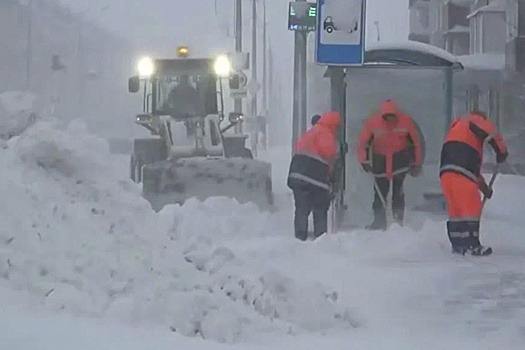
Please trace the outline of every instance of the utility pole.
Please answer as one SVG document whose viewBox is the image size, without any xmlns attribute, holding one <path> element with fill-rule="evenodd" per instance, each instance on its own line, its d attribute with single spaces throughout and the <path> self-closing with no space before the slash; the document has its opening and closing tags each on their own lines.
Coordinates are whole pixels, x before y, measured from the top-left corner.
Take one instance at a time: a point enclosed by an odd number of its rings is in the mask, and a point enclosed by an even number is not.
<svg viewBox="0 0 525 350">
<path fill-rule="evenodd" d="M 267 16 L 266 18 L 267 11 L 266 4 L 266 0 L 263 0 L 264 11 L 263 12 L 263 52 L 262 83 L 262 108 L 267 115 L 268 108 L 267 101 L 268 87 L 267 66 L 267 54 L 268 56 L 267 47 Z M 266 119 L 269 116 L 265 115 Z"/>
<path fill-rule="evenodd" d="M 242 0 L 235 0 L 235 10 L 234 8 L 235 16 L 235 50 L 239 57 L 242 52 Z M 239 97 L 234 97 L 234 111 L 242 114 L 242 99 Z M 235 125 L 234 130 L 236 134 L 242 134 L 242 122 Z"/>
<path fill-rule="evenodd" d="M 32 44 L 33 10 L 33 0 L 28 0 L 28 14 L 27 12 L 28 18 L 27 38 L 26 59 L 26 91 L 30 91 L 31 89 L 32 62 L 33 50 Z"/>
<path fill-rule="evenodd" d="M 263 0 L 263 47 L 262 78 L 262 104 L 263 116 L 265 119 L 265 130 L 263 130 L 264 134 L 264 141 L 263 148 L 268 150 L 268 138 L 269 130 L 268 123 L 269 119 L 268 106 L 268 86 L 267 59 L 268 55 L 267 46 L 267 11 L 266 0 Z"/>
<path fill-rule="evenodd" d="M 256 118 L 258 110 L 257 105 L 257 88 L 258 84 L 257 79 L 257 0 L 252 0 L 252 44 L 251 61 L 252 83 L 251 81 L 252 89 L 252 99 L 251 108 L 252 106 L 251 117 Z"/>
<path fill-rule="evenodd" d="M 271 42 L 268 49 L 268 68 L 267 89 L 269 98 L 272 102 L 273 107 L 277 101 L 274 84 L 273 58 L 273 52 Z M 271 139 L 269 136 L 272 135 L 273 136 L 272 132 L 270 132 L 270 128 L 274 129 L 272 123 L 274 118 L 270 117 L 270 115 L 274 116 L 277 109 L 279 108 L 271 108 L 268 105 L 267 110 L 268 114 L 267 119 L 267 133 L 266 142 L 269 147 Z M 273 113 L 270 112 L 270 108 L 272 111 Z"/>
</svg>

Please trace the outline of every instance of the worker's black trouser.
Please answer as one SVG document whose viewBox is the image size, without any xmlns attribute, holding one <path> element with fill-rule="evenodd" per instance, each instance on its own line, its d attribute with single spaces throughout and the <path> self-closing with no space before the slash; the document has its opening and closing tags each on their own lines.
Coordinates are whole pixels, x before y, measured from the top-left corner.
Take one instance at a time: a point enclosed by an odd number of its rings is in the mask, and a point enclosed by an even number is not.
<svg viewBox="0 0 525 350">
<path fill-rule="evenodd" d="M 328 220 L 328 211 L 331 199 L 329 191 L 313 185 L 304 185 L 293 189 L 295 205 L 295 216 L 294 221 L 295 233 L 295 237 L 303 241 L 307 239 L 308 233 L 308 220 L 310 213 L 313 213 L 314 231 L 314 236 L 316 238 L 327 232 Z"/>
<path fill-rule="evenodd" d="M 374 178 L 378 187 L 374 186 L 374 199 L 373 203 L 374 215 L 374 223 L 372 224 L 373 228 L 380 229 L 386 229 L 386 208 L 382 201 L 377 189 L 380 191 L 385 202 L 388 202 L 388 196 L 390 188 L 390 181 L 386 178 L 383 177 L 379 178 Z M 404 219 L 405 203 L 405 197 L 403 187 L 406 176 L 404 173 L 393 177 L 392 182 L 392 211 L 395 221 L 402 225 Z"/>
</svg>

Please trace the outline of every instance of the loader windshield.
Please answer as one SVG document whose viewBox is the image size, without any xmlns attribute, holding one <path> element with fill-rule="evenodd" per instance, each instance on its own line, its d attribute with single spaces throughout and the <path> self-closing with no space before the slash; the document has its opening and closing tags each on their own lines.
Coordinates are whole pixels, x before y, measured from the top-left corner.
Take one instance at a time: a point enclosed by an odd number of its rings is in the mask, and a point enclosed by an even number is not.
<svg viewBox="0 0 525 350">
<path fill-rule="evenodd" d="M 184 75 L 162 77 L 158 79 L 157 86 L 157 90 L 156 113 L 163 114 L 167 114 L 177 119 L 186 119 L 194 117 L 202 117 L 208 114 L 213 114 L 217 113 L 217 100 L 216 83 L 213 77 L 205 75 Z"/>
</svg>

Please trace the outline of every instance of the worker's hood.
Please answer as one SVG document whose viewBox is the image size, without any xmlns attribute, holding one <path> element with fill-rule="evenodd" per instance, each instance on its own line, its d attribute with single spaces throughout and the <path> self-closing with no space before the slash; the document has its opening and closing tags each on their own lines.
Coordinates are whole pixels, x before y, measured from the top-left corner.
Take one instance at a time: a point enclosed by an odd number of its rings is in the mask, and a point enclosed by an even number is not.
<svg viewBox="0 0 525 350">
<path fill-rule="evenodd" d="M 399 108 L 397 104 L 394 100 L 389 99 L 382 102 L 380 108 L 381 115 L 388 114 L 392 114 L 397 115 L 399 112 Z"/>
<path fill-rule="evenodd" d="M 393 122 L 397 121 L 397 117 L 399 113 L 399 109 L 395 101 L 390 99 L 389 99 L 382 102 L 380 108 L 380 114 L 386 122 Z"/>
<path fill-rule="evenodd" d="M 342 125 L 342 119 L 340 113 L 335 111 L 324 113 L 318 122 L 317 125 L 319 125 L 330 129 L 334 131 L 340 126 Z"/>
</svg>

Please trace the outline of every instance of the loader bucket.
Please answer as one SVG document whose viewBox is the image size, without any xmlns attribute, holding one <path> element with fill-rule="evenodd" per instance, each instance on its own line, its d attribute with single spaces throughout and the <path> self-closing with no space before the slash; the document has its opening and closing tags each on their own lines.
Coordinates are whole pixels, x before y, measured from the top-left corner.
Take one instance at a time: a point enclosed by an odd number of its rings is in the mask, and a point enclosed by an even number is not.
<svg viewBox="0 0 525 350">
<path fill-rule="evenodd" d="M 202 157 L 192 157 L 166 160 L 147 165 L 143 168 L 143 196 L 148 200 L 155 211 L 159 211 L 168 204 L 183 204 L 188 198 L 195 198 L 202 200 L 211 197 L 227 197 L 236 199 L 240 203 L 254 202 L 262 210 L 273 210 L 273 200 L 271 176 L 271 164 L 262 161 L 244 158 Z"/>
</svg>

